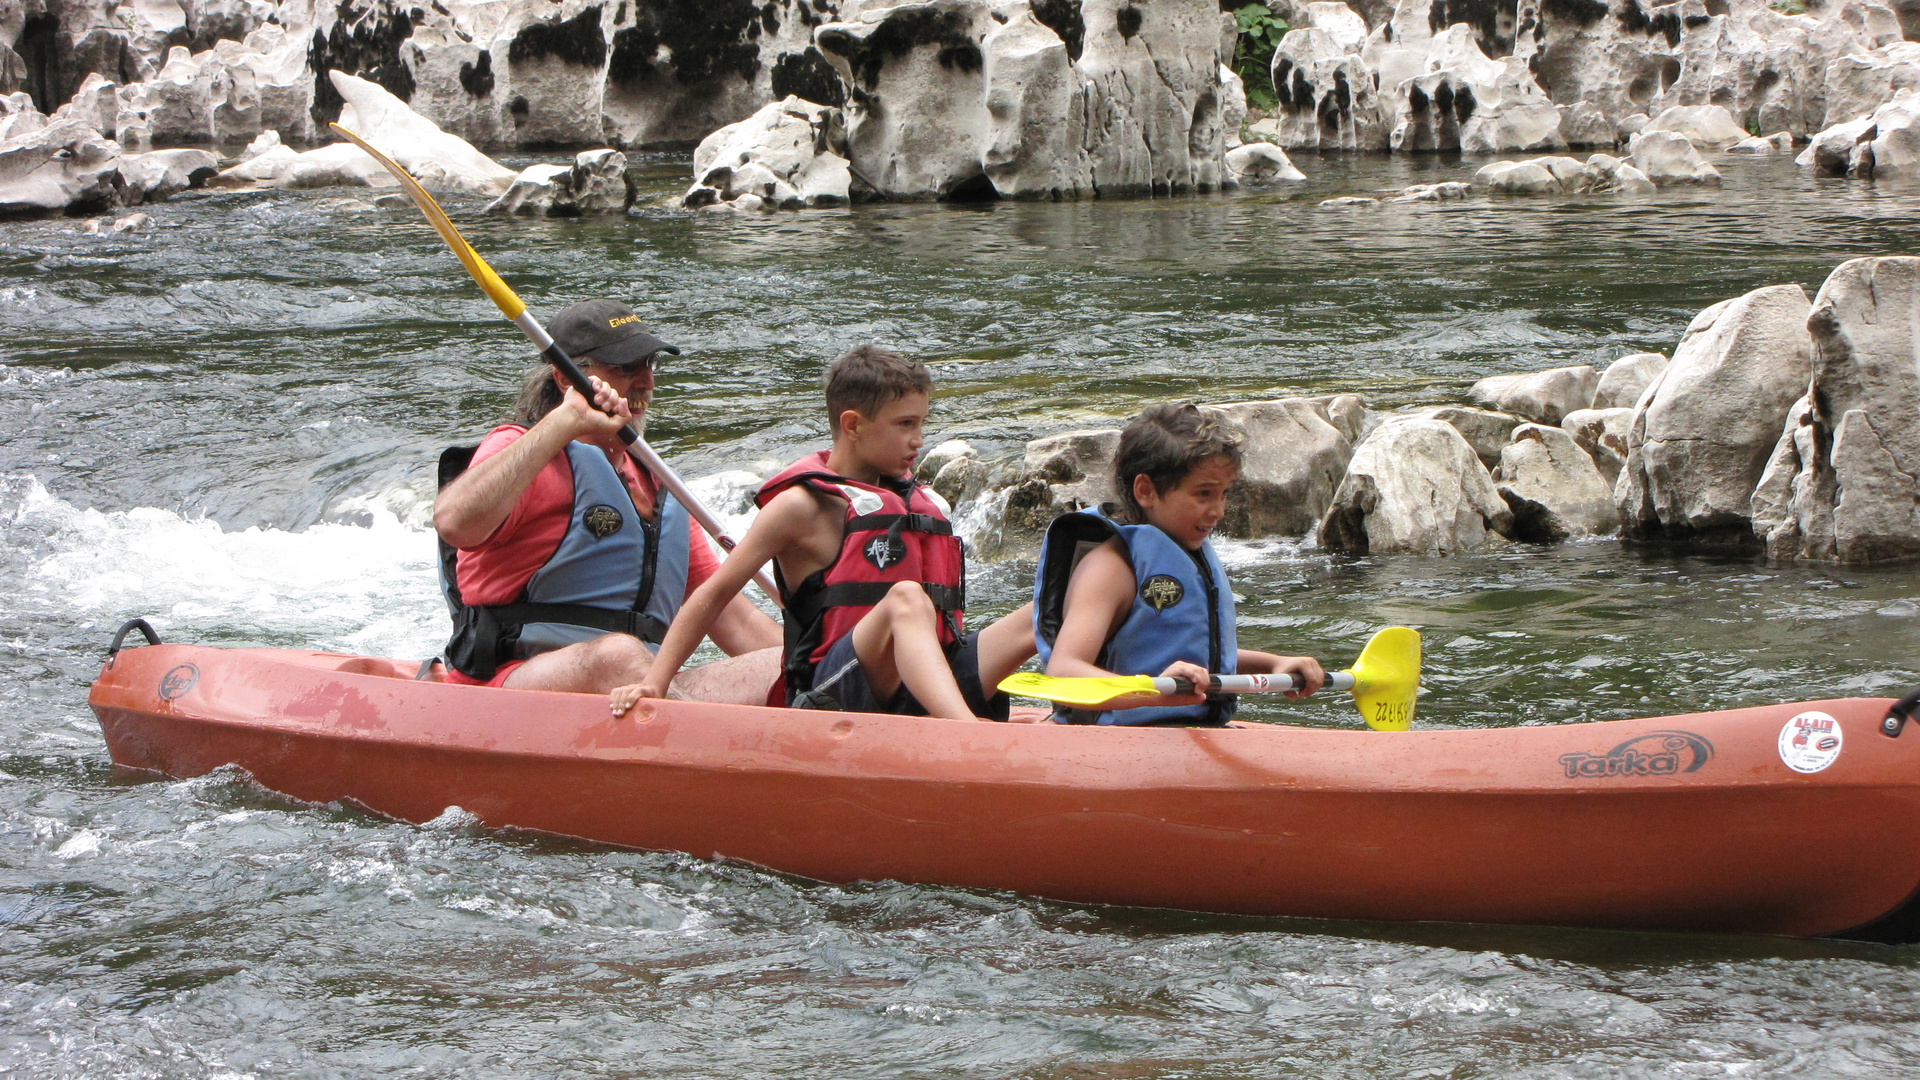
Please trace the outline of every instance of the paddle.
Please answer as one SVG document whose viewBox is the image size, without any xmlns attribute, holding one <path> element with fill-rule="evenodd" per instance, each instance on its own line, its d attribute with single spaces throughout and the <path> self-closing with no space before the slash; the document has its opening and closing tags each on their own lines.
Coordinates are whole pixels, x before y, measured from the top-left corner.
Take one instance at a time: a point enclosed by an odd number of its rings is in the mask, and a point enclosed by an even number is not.
<svg viewBox="0 0 1920 1080">
<path fill-rule="evenodd" d="M 1420 675 L 1420 635 L 1407 627 L 1391 627 L 1374 634 L 1351 669 L 1329 673 L 1327 688 L 1349 691 L 1367 724 L 1377 730 L 1407 730 L 1414 712 Z M 1060 678 L 1022 671 L 1002 681 L 998 688 L 1011 694 L 1049 700 L 1079 708 L 1095 708 L 1123 698 L 1192 692 L 1192 682 L 1184 679 L 1132 676 Z M 1290 691 L 1298 687 L 1289 675 L 1214 675 L 1210 676 L 1210 692 L 1229 694 Z"/>
<path fill-rule="evenodd" d="M 435 200 L 408 172 L 355 133 L 334 122 L 330 128 L 359 147 L 394 176 L 481 288 L 509 320 L 519 327 L 548 363 L 560 371 L 585 400 L 592 401 L 594 394 L 584 373 L 529 312 L 518 296 L 467 243 Z M 737 544 L 711 512 L 692 494 L 683 481 L 640 436 L 630 423 L 618 432 L 630 456 L 656 478 L 722 548 L 730 553 Z M 764 571 L 757 571 L 754 579 L 769 598 L 780 604 L 780 593 Z"/>
</svg>

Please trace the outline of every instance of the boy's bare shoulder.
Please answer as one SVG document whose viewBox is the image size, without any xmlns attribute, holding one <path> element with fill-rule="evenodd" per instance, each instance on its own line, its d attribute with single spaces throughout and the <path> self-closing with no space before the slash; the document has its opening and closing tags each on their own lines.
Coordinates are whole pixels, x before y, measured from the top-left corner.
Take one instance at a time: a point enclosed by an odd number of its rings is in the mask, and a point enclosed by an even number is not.
<svg viewBox="0 0 1920 1080">
<path fill-rule="evenodd" d="M 749 533 L 772 534 L 792 540 L 804 539 L 828 525 L 838 531 L 845 514 L 845 500 L 819 492 L 805 485 L 795 485 L 780 492 L 763 507 L 750 528 Z"/>
</svg>

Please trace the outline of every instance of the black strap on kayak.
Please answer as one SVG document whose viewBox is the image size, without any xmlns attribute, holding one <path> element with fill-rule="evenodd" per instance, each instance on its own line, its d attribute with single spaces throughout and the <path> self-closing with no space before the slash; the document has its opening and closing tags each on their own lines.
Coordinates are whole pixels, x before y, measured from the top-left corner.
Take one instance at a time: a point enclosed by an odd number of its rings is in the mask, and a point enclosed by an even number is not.
<svg viewBox="0 0 1920 1080">
<path fill-rule="evenodd" d="M 417 670 L 414 681 L 427 681 L 432 673 L 435 665 L 444 663 L 443 657 L 433 656 L 423 661 Z"/>
<path fill-rule="evenodd" d="M 120 627 L 112 639 L 108 652 L 107 666 L 112 667 L 128 635 L 136 629 L 140 631 L 151 645 L 163 644 L 160 638 L 148 622 L 142 618 L 136 618 L 128 621 Z"/>
<path fill-rule="evenodd" d="M 1881 723 L 1880 728 L 1882 734 L 1890 738 L 1899 737 L 1906 722 L 1914 717 L 1916 711 L 1920 709 L 1920 689 L 1915 689 L 1900 699 L 1891 707 Z"/>
</svg>

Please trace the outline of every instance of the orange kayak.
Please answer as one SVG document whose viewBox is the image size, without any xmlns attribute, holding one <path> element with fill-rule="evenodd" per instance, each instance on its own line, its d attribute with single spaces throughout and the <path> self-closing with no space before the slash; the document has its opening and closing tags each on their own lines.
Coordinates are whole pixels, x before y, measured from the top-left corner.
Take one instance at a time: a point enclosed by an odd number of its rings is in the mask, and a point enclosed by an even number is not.
<svg viewBox="0 0 1920 1080">
<path fill-rule="evenodd" d="M 89 694 L 115 764 L 184 778 L 236 764 L 267 788 L 314 803 L 350 800 L 387 816 L 422 823 L 457 805 L 490 827 L 514 827 L 632 847 L 732 859 L 829 882 L 883 879 L 1005 890 L 1068 901 L 1259 915 L 1743 932 L 1910 941 L 1920 937 L 1920 732 L 1882 734 L 1888 699 L 1828 700 L 1645 719 L 1523 728 L 1383 733 L 1259 725 L 1224 729 L 1112 728 L 973 722 L 649 700 L 615 721 L 600 696 L 498 690 L 416 680 L 414 664 L 329 653 L 168 645 L 120 649 Z"/>
</svg>

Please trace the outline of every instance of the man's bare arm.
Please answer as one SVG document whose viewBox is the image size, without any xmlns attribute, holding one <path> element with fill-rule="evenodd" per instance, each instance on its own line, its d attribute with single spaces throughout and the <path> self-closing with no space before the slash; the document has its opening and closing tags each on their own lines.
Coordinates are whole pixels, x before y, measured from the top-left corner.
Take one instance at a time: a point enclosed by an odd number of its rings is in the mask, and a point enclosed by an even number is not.
<svg viewBox="0 0 1920 1080">
<path fill-rule="evenodd" d="M 441 538 L 456 548 L 469 549 L 479 546 L 496 532 L 539 472 L 574 439 L 612 436 L 632 416 L 624 399 L 599 379 L 591 379 L 597 403 L 612 414 L 591 406 L 569 387 L 560 405 L 509 446 L 461 474 L 434 501 L 434 527 Z"/>
<path fill-rule="evenodd" d="M 731 657 L 748 652 L 783 644 L 783 636 L 779 625 L 758 609 L 743 591 L 736 594 L 719 614 L 707 633 L 717 645 Z"/>
</svg>

